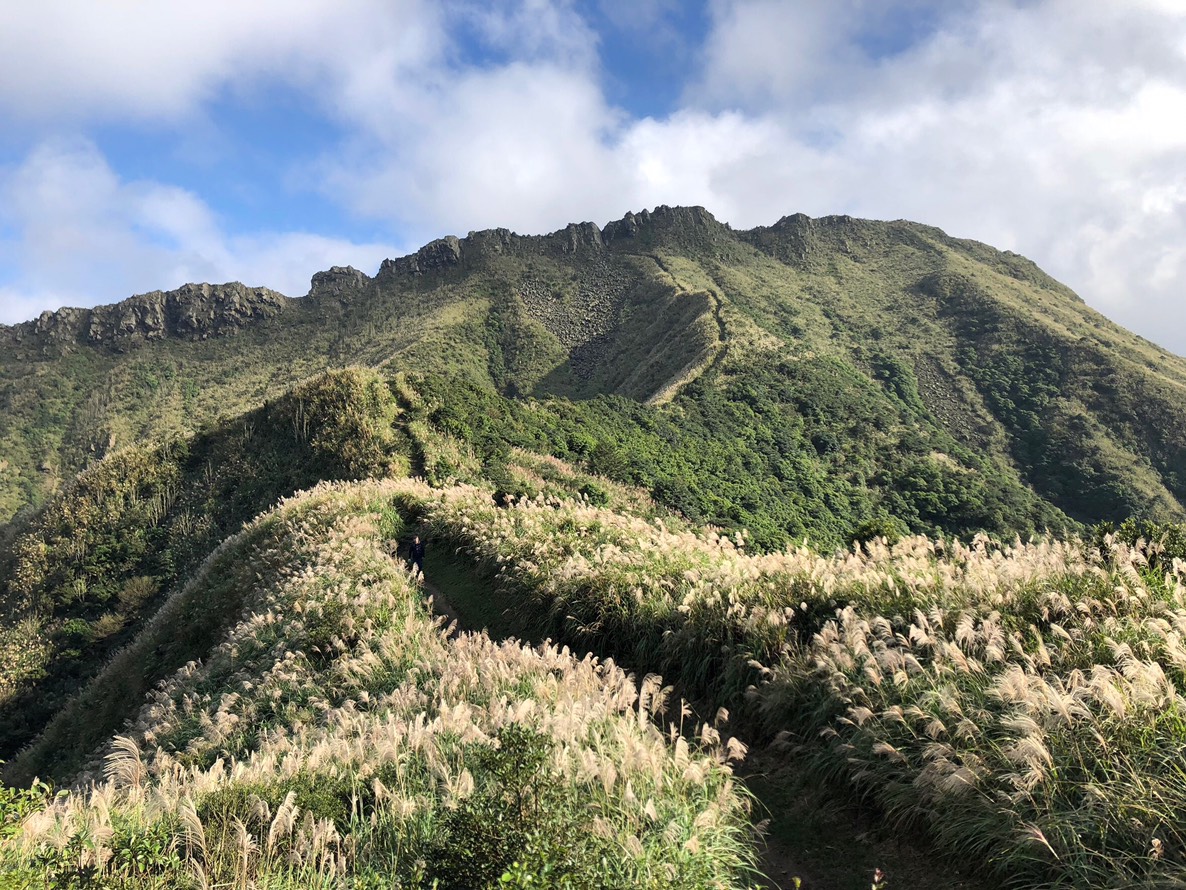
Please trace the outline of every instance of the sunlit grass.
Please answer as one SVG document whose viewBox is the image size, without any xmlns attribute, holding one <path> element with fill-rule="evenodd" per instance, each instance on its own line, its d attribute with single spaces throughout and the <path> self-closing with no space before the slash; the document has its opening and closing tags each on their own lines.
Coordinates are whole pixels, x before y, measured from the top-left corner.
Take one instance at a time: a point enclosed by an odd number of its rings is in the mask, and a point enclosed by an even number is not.
<svg viewBox="0 0 1186 890">
<path fill-rule="evenodd" d="M 980 538 L 968 544 L 912 538 L 824 556 L 804 548 L 752 556 L 738 537 L 670 529 L 661 521 L 609 511 L 579 501 L 540 497 L 498 508 L 481 492 L 435 498 L 426 511 L 428 526 L 524 598 L 525 609 L 551 616 L 552 633 L 668 675 L 748 716 L 747 728 L 797 753 L 802 766 L 824 781 L 847 784 L 894 826 L 928 829 L 949 856 L 1024 886 L 1135 886 L 1186 877 L 1186 840 L 1179 815 L 1186 807 L 1186 778 L 1177 761 L 1186 739 L 1186 702 L 1179 693 L 1186 664 L 1186 566 L 1176 560 L 1169 571 L 1148 569 L 1145 548 L 1105 541 L 1103 553 L 1076 540 L 999 544 Z"/>
<path fill-rule="evenodd" d="M 443 887 L 532 886 L 544 876 L 578 887 L 743 887 L 752 858 L 745 797 L 733 782 L 727 760 L 740 754 L 710 726 L 701 727 L 693 744 L 675 729 L 665 735 L 652 720 L 667 699 L 657 676 L 639 682 L 609 662 L 576 658 L 555 645 L 537 649 L 467 633 L 450 640 L 428 615 L 414 581 L 391 556 L 374 503 L 435 500 L 439 495 L 418 482 L 323 487 L 287 502 L 228 545 L 251 581 L 239 616 L 206 659 L 188 664 L 154 692 L 132 724 L 106 747 L 101 775 L 25 819 L 19 831 L 0 847 L 0 865 L 54 882 L 93 879 L 101 886 L 429 886 L 434 879 Z"/>
</svg>

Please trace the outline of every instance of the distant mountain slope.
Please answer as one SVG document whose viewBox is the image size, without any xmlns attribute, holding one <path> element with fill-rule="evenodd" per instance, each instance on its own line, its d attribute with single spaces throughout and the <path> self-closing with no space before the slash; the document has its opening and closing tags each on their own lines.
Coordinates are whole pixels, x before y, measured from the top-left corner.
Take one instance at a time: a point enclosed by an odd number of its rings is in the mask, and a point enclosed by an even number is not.
<svg viewBox="0 0 1186 890">
<path fill-rule="evenodd" d="M 1025 259 L 912 223 L 793 216 L 748 232 L 736 232 L 700 208 L 657 208 L 598 227 L 585 222 L 542 237 L 495 230 L 436 240 L 411 256 L 384 262 L 375 278 L 345 267 L 318 274 L 303 300 L 236 285 L 186 287 L 95 310 L 64 310 L 0 332 L 0 519 L 9 519 L 107 452 L 133 441 L 229 421 L 321 370 L 348 365 L 382 366 L 412 374 L 431 422 L 467 442 L 487 465 L 512 444 L 555 453 L 648 488 L 661 500 L 698 518 L 747 528 L 766 547 L 806 534 L 827 545 L 876 529 L 1018 532 L 1140 515 L 1163 519 L 1186 519 L 1186 362 L 1113 325 Z"/>
</svg>

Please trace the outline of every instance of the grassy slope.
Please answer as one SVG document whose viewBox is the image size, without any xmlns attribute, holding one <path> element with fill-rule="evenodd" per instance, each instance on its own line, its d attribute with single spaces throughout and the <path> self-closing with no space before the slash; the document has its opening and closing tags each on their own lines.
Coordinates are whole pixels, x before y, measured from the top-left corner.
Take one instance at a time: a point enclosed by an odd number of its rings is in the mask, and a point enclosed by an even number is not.
<svg viewBox="0 0 1186 890">
<path fill-rule="evenodd" d="M 943 849 L 1034 885 L 1049 878 L 1064 886 L 1096 886 L 1116 880 L 1154 881 L 1180 874 L 1179 833 L 1165 816 L 1182 792 L 1163 755 L 1179 747 L 1182 702 L 1172 689 L 1182 664 L 1175 628 L 1182 627 L 1182 578 L 1167 565 L 1144 571 L 1144 555 L 1120 549 L 1108 565 L 1078 546 L 1041 544 L 1001 552 L 910 541 L 891 553 L 877 546 L 864 556 L 821 557 L 808 551 L 750 557 L 725 541 L 657 512 L 648 498 L 533 454 L 512 454 L 504 483 L 540 497 L 510 508 L 493 506 L 490 490 L 463 492 L 453 500 L 421 487 L 400 502 L 399 517 L 430 524 L 436 554 L 459 547 L 506 585 L 498 596 L 513 621 L 545 619 L 552 633 L 643 669 L 661 670 L 740 715 L 747 711 L 767 735 L 787 730 L 810 773 L 848 784 L 878 804 L 889 824 L 929 826 Z M 122 713 L 98 705 L 136 702 L 101 682 L 91 688 L 98 701 L 75 703 L 18 765 L 31 772 L 59 757 L 60 770 L 117 725 Z M 152 685 L 154 660 L 133 653 L 115 664 L 150 672 L 132 690 Z M 79 735 L 80 715 L 105 715 L 95 737 Z M 1145 855 L 1149 830 L 1165 848 L 1159 858 Z M 164 622 L 166 633 L 185 632 L 182 622 Z M 480 590 L 468 574 L 462 580 L 471 593 Z M 205 609 L 195 615 L 223 618 L 221 611 Z M 1136 824 L 1123 815 L 1144 807 Z M 1099 781 L 1115 791 L 1101 797 Z"/>
<path fill-rule="evenodd" d="M 190 439 L 131 447 L 115 453 L 76 479 L 32 517 L 0 562 L 0 758 L 8 757 L 37 733 L 68 697 L 95 672 L 111 653 L 131 640 L 168 594 L 227 535 L 276 500 L 324 479 L 358 478 L 377 473 L 408 472 L 412 444 L 392 428 L 398 408 L 385 382 L 372 372 L 343 371 L 310 381 L 266 407 Z M 183 649 L 152 654 L 151 664 L 168 664 Z"/>
<path fill-rule="evenodd" d="M 503 596 L 528 616 L 546 616 L 554 638 L 666 675 L 700 698 L 729 707 L 749 738 L 772 736 L 801 772 L 852 789 L 881 823 L 901 829 L 925 828 L 944 855 L 1019 887 L 1178 887 L 1186 866 L 1179 812 L 1186 803 L 1186 787 L 1175 759 L 1183 741 L 1182 646 L 1186 596 L 1180 532 L 1170 558 L 1155 546 L 1044 541 L 999 549 L 980 541 L 970 548 L 919 539 L 826 557 L 807 551 L 751 556 L 712 533 L 682 531 L 655 520 L 551 496 L 497 508 L 485 496 L 433 505 L 424 516 L 436 542 L 467 554 L 507 591 Z"/>
<path fill-rule="evenodd" d="M 320 488 L 264 515 L 222 546 L 58 721 L 17 767 L 28 771 L 62 740 L 75 761 L 120 724 L 119 708 L 135 720 L 124 736 L 103 744 L 106 783 L 55 800 L 17 829 L 0 811 L 0 872 L 21 883 L 149 888 L 187 883 L 222 885 L 485 888 L 546 886 L 679 888 L 747 886 L 751 853 L 746 806 L 711 727 L 703 728 L 701 744 L 664 734 L 642 715 L 656 710 L 658 687 L 649 679 L 640 686 L 618 669 L 547 648 L 536 650 L 475 635 L 446 640 L 425 613 L 419 593 L 389 553 L 406 505 L 443 496 L 419 482 L 390 482 Z M 155 680 L 150 654 L 164 650 L 203 657 L 173 672 L 144 699 Z"/>
<path fill-rule="evenodd" d="M 1136 511 L 1181 519 L 1183 446 L 1186 442 L 1186 421 L 1175 407 L 1186 393 L 1186 363 L 1107 321 L 1024 259 L 910 223 L 877 224 L 838 218 L 787 224 L 782 232 L 761 231 L 752 239 L 772 255 L 801 293 L 817 294 L 857 357 L 879 351 L 909 358 L 920 381 L 930 377 L 932 385 L 919 388 L 924 402 L 964 444 L 1014 460 L 1028 484 L 1082 522 Z M 791 253 L 788 244 L 807 242 L 801 254 Z"/>
<path fill-rule="evenodd" d="M 915 531 L 987 529 L 1007 533 L 1138 515 L 1182 519 L 1186 475 L 1186 419 L 1181 410 L 1186 364 L 1108 323 L 1026 260 L 916 224 L 796 217 L 747 233 L 734 233 L 699 210 L 663 210 L 606 228 L 608 247 L 564 233 L 537 238 L 483 232 L 461 242 L 455 263 L 425 264 L 417 276 L 386 269 L 351 291 L 320 292 L 237 334 L 200 342 L 158 342 L 118 351 L 76 346 L 48 355 L 31 339 L 8 350 L 0 374 L 4 459 L 0 466 L 0 516 L 39 499 L 92 458 L 129 442 L 234 416 L 320 369 L 342 364 L 391 365 L 425 377 L 454 376 L 487 393 L 592 400 L 607 392 L 666 405 L 633 417 L 643 428 L 670 427 L 662 448 L 675 450 L 673 464 L 625 474 L 674 505 L 729 525 L 750 525 L 771 545 L 807 533 L 824 543 L 843 541 L 859 524 L 896 518 Z M 553 413 L 582 415 L 596 445 L 623 447 L 630 435 L 602 425 L 603 406 L 570 406 L 559 400 Z M 747 436 L 755 440 L 741 467 L 712 454 Z M 746 478 L 791 474 L 798 484 L 748 491 Z M 544 431 L 533 436 L 557 453 L 579 457 Z M 703 488 L 686 498 L 674 484 Z M 748 401 L 755 414 L 726 407 Z"/>
<path fill-rule="evenodd" d="M 982 886 L 979 882 L 938 860 L 933 850 L 922 852 L 917 835 L 906 839 L 873 813 L 861 812 L 841 793 L 824 788 L 782 752 L 751 751 L 739 772 L 758 803 L 754 818 L 767 823 L 766 843 L 762 845 L 761 862 L 768 886 L 790 888 L 798 876 L 807 890 L 867 890 L 875 870 L 889 874 L 892 884 L 931 890 Z M 464 628 L 483 629 L 496 639 L 511 637 L 538 642 L 557 632 L 531 595 L 491 578 L 463 553 L 455 552 L 446 539 L 431 540 L 425 563 L 426 584 L 432 592 L 442 594 Z M 582 496 L 592 481 L 606 487 L 606 480 L 595 480 L 565 465 L 523 453 L 513 456 L 513 475 L 525 489 L 560 501 Z M 624 514 L 654 515 L 653 508 L 634 491 L 606 489 L 606 502 Z M 626 663 L 624 667 L 644 672 L 652 665 Z M 585 643 L 575 636 L 569 638 L 579 653 Z M 664 520 L 676 529 L 679 521 L 667 515 Z M 702 701 L 696 705 L 711 712 L 715 707 Z"/>
</svg>

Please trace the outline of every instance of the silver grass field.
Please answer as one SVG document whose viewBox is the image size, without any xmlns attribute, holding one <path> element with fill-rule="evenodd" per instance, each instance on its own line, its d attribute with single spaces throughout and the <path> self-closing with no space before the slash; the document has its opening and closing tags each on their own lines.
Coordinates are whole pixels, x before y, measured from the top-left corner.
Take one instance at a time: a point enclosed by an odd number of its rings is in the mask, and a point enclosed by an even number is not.
<svg viewBox="0 0 1186 890">
<path fill-rule="evenodd" d="M 466 485 L 438 488 L 413 480 L 321 486 L 257 520 L 220 548 L 246 565 L 247 603 L 214 652 L 166 680 L 76 787 L 25 817 L 2 844 L 2 863 L 33 885 L 50 871 L 95 875 L 112 886 L 467 886 L 740 887 L 752 884 L 756 845 L 750 802 L 730 771 L 749 743 L 766 745 L 813 780 L 849 791 L 894 830 L 920 831 L 971 872 L 1013 887 L 1186 887 L 1185 770 L 1186 564 L 1150 568 L 1157 543 L 1030 541 L 880 540 L 828 555 L 797 546 L 780 553 L 749 554 L 744 537 L 660 516 L 646 498 L 606 482 L 612 505 L 596 507 L 564 486 L 565 465 L 536 458 L 518 469 L 540 494 L 497 504 L 488 488 Z M 477 634 L 454 635 L 430 618 L 419 587 L 392 556 L 385 526 L 394 516 L 479 571 L 560 643 L 534 648 Z M 483 850 L 483 811 L 509 812 L 513 856 L 491 873 L 447 850 Z M 670 682 L 707 713 L 728 708 L 732 738 L 671 703 Z M 137 874 L 126 850 L 159 838 L 159 863 Z M 517 751 L 529 772 L 505 771 Z M 177 597 L 190 595 L 204 582 L 201 572 Z"/>
<path fill-rule="evenodd" d="M 743 539 L 545 494 L 497 509 L 483 493 L 458 491 L 430 502 L 427 524 L 525 599 L 525 609 L 548 612 L 553 635 L 664 673 L 692 691 L 745 713 L 747 729 L 826 782 L 851 789 L 893 826 L 928 831 L 942 851 L 976 872 L 1024 887 L 1186 886 L 1186 768 L 1186 703 L 1181 694 L 1186 664 L 1186 565 L 1175 559 L 1168 571 L 1148 568 L 1155 542 L 1129 547 L 1107 539 L 1101 551 L 1077 540 L 999 544 L 980 537 L 966 544 L 915 537 L 821 556 L 805 547 L 764 555 L 746 554 Z"/>
<path fill-rule="evenodd" d="M 710 726 L 681 726 L 678 712 L 665 733 L 655 719 L 666 706 L 667 693 L 657 676 L 636 680 L 609 662 L 574 657 L 567 649 L 494 642 L 482 634 L 447 635 L 381 537 L 374 507 L 398 499 L 433 500 L 438 494 L 416 482 L 319 487 L 258 520 L 227 544 L 255 578 L 243 613 L 204 663 L 190 663 L 160 686 L 129 729 L 111 741 L 93 775 L 25 819 L 0 846 L 0 861 L 16 885 L 153 887 L 482 886 L 481 865 L 441 864 L 442 843 L 459 844 L 468 802 L 479 797 L 486 808 L 507 805 L 515 858 L 493 875 L 498 886 L 536 886 L 539 874 L 551 875 L 555 886 L 655 887 L 747 887 L 753 859 L 748 797 L 732 778 L 728 760 L 741 754 Z M 531 786 L 518 787 L 519 801 L 503 800 L 504 787 L 482 773 L 509 744 L 527 739 L 537 753 Z"/>
</svg>

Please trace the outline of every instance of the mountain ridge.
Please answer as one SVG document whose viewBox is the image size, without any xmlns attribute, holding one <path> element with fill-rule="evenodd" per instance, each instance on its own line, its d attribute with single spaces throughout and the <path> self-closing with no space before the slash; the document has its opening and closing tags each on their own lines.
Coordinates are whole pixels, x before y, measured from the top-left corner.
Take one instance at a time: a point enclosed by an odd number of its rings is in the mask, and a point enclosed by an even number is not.
<svg viewBox="0 0 1186 890">
<path fill-rule="evenodd" d="M 849 251 L 852 243 L 843 234 L 859 232 L 864 224 L 902 226 L 932 233 L 944 240 L 991 251 L 1009 258 L 1082 304 L 1081 298 L 1043 272 L 1030 260 L 1008 251 L 999 252 L 977 241 L 952 238 L 940 229 L 906 220 L 874 221 L 839 214 L 813 218 L 801 213 L 785 215 L 772 225 L 739 230 L 717 220 L 704 206 L 663 206 L 628 213 L 599 227 L 591 221 L 573 222 L 549 233 L 524 235 L 502 227 L 471 231 L 465 236 L 447 235 L 431 240 L 410 254 L 382 260 L 374 276 L 350 266 L 334 266 L 314 273 L 305 296 L 287 296 L 265 286 L 250 286 L 240 282 L 189 282 L 169 291 L 154 290 L 90 308 L 66 307 L 41 312 L 36 318 L 0 327 L 0 335 L 8 333 L 19 342 L 25 337 L 43 336 L 54 341 L 74 337 L 79 343 L 104 344 L 119 336 L 152 340 L 170 336 L 199 339 L 233 330 L 253 321 L 272 317 L 299 300 L 340 298 L 374 283 L 417 277 L 499 255 L 572 254 L 610 249 L 613 243 L 673 232 L 696 235 L 701 242 L 712 243 L 715 234 L 735 236 L 787 263 L 791 256 L 766 236 L 788 236 L 804 265 L 809 251 L 821 249 L 821 242 L 839 232 L 841 249 Z"/>
<path fill-rule="evenodd" d="M 170 338 L 197 340 L 227 335 L 255 321 L 275 317 L 290 298 L 268 288 L 246 286 L 238 281 L 223 284 L 189 283 L 170 291 L 155 291 L 134 295 L 116 303 L 87 309 L 71 307 L 41 313 L 36 319 L 0 328 L 0 334 L 7 332 L 18 345 L 28 337 L 47 345 L 69 343 L 102 347 L 128 347 L 137 343 Z"/>
<path fill-rule="evenodd" d="M 806 525 L 784 519 L 763 537 L 771 542 L 824 522 L 835 541 L 850 517 L 887 511 L 918 531 L 941 528 L 952 507 L 916 507 L 937 486 L 952 504 L 967 485 L 1028 489 L 1056 507 L 1053 513 L 1022 506 L 1031 496 L 1009 495 L 1011 520 L 973 509 L 955 528 L 1030 529 L 1139 514 L 1166 519 L 1186 516 L 1186 422 L 1177 406 L 1186 400 L 1186 362 L 1111 323 L 1027 259 L 919 223 L 791 214 L 766 227 L 737 232 L 702 208 L 659 206 L 605 224 L 573 223 L 546 235 L 519 235 L 502 227 L 435 239 L 408 256 L 384 260 L 374 276 L 345 265 L 315 273 L 305 298 L 237 284 L 190 285 L 91 310 L 64 309 L 0 332 L 11 347 L 0 370 L 0 518 L 7 519 L 113 449 L 150 435 L 191 433 L 205 424 L 230 421 L 307 378 L 347 365 L 400 369 L 515 400 L 594 400 L 619 396 L 663 412 L 667 420 L 704 411 L 704 398 L 724 398 L 711 436 L 729 438 L 731 423 L 762 430 L 750 462 L 780 479 L 779 503 L 815 473 L 820 499 Z M 699 477 L 741 473 L 716 459 L 696 468 L 628 469 L 637 485 L 682 488 L 692 472 L 698 511 L 721 522 L 756 523 L 758 507 L 738 509 Z M 864 491 L 898 487 L 911 477 L 910 506 L 870 506 Z M 547 446 L 566 458 L 590 459 L 575 432 Z M 591 447 L 622 450 L 635 434 L 624 429 Z M 457 428 L 479 436 L 468 417 L 454 417 Z M 483 433 L 482 449 L 499 449 L 492 433 Z M 902 465 L 887 476 L 879 468 L 888 460 Z"/>
</svg>

